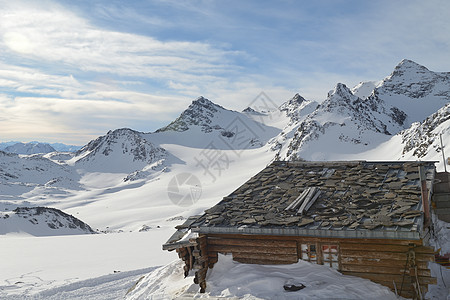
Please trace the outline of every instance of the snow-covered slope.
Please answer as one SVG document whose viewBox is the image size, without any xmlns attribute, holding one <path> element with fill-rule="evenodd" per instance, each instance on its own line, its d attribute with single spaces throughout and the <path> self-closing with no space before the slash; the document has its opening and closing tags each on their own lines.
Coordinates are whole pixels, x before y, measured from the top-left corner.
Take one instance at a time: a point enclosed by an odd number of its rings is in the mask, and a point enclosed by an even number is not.
<svg viewBox="0 0 450 300">
<path fill-rule="evenodd" d="M 81 234 L 92 234 L 97 232 L 92 230 L 90 226 L 80 220 L 57 209 L 44 207 L 18 207 L 12 211 L 6 212 L 0 212 L 0 235 L 9 234 L 21 234 L 25 233 L 34 236 L 74 235 Z"/>
<path fill-rule="evenodd" d="M 17 144 L 10 145 L 6 147 L 5 147 L 3 151 L 11 153 L 22 154 L 26 154 L 26 155 L 42 153 L 48 153 L 56 151 L 53 147 L 48 144 L 44 143 L 15 143 Z"/>
<path fill-rule="evenodd" d="M 365 82 L 361 82 L 351 89 L 351 92 L 356 96 L 362 99 L 365 99 L 371 95 L 376 87 L 377 87 L 384 81 L 363 81 Z"/>
<path fill-rule="evenodd" d="M 76 165 L 76 168 L 91 172 L 112 173 L 130 173 L 141 170 L 149 165 L 157 163 L 167 157 L 167 153 L 165 149 L 158 147 L 141 137 L 141 133 L 127 128 L 107 132 L 109 133 L 92 141 L 75 153 L 75 156 L 68 162 Z"/>
<path fill-rule="evenodd" d="M 67 189 L 76 190 L 79 188 L 79 182 L 80 177 L 74 169 L 66 165 L 59 164 L 38 155 L 24 156 L 0 151 L 0 200 L 11 200 L 19 198 L 24 199 L 28 199 L 31 195 L 52 194 L 64 195 Z"/>
</svg>

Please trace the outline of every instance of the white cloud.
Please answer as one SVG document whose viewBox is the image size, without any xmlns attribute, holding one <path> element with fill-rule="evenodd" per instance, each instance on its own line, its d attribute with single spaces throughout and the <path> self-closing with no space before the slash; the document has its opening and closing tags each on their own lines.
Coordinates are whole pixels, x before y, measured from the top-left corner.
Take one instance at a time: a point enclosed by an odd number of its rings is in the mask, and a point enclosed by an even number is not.
<svg viewBox="0 0 450 300">
<path fill-rule="evenodd" d="M 193 80 L 204 79 L 207 74 L 211 80 L 220 72 L 232 72 L 233 66 L 228 64 L 237 53 L 216 48 L 208 43 L 180 41 L 160 41 L 152 37 L 126 33 L 103 30 L 92 26 L 85 20 L 58 6 L 42 7 L 15 7 L 6 9 L 0 13 L 0 34 L 3 48 L 15 52 L 34 63 L 51 65 L 51 68 L 65 68 L 70 70 L 106 73 L 122 76 L 132 76 L 145 77 L 149 79 L 168 80 L 178 78 L 189 82 Z"/>
<path fill-rule="evenodd" d="M 381 1 L 369 5 L 364 2 L 353 3 L 348 12 L 333 1 L 317 1 L 302 5 L 292 2 L 275 3 L 254 1 L 233 1 L 228 3 L 201 1 L 196 5 L 178 1 L 159 1 L 143 4 L 171 11 L 160 15 L 147 11 L 141 12 L 130 4 L 124 4 L 95 2 L 92 6 L 93 14 L 83 11 L 85 3 L 70 2 L 66 7 L 51 0 L 33 1 L 0 1 L 0 91 L 4 94 L 0 100 L 0 122 L 2 138 L 18 139 L 30 135 L 46 137 L 63 137 L 63 132 L 71 132 L 75 140 L 85 143 L 89 137 L 123 126 L 144 130 L 151 130 L 173 119 L 196 97 L 202 95 L 228 108 L 241 109 L 263 91 L 277 103 L 287 100 L 297 92 L 309 99 L 322 100 L 338 81 L 351 86 L 362 80 L 378 80 L 389 74 L 395 65 L 403 58 L 410 58 L 434 70 L 448 71 L 450 67 L 448 57 L 450 42 L 448 31 L 450 21 L 445 12 L 450 9 L 448 1 L 439 0 L 421 1 Z M 135 21 L 141 26 L 158 27 L 155 31 L 140 28 L 132 32 L 126 32 L 132 26 L 114 27 L 114 22 L 131 24 Z M 163 39 L 151 34 L 162 29 L 172 33 Z M 174 33 L 178 29 L 193 36 Z M 174 12 L 179 19 L 169 17 Z"/>
<path fill-rule="evenodd" d="M 161 41 L 151 37 L 96 28 L 84 19 L 52 2 L 39 6 L 31 2 L 11 2 L 1 1 L 3 8 L 0 12 L 0 88 L 9 94 L 0 101 L 0 114 L 9 116 L 0 120 L 3 140 L 7 137 L 15 140 L 32 136 L 61 136 L 63 132 L 84 132 L 71 140 L 90 137 L 116 127 L 141 125 L 150 119 L 149 127 L 142 130 L 154 130 L 158 123 L 164 124 L 179 114 L 190 101 L 185 95 L 196 98 L 208 85 L 223 81 L 222 75 L 226 73 L 233 74 L 236 68 L 231 61 L 240 53 L 217 48 L 204 42 L 170 41 Z M 89 140 L 78 140 L 83 144 Z"/>
</svg>

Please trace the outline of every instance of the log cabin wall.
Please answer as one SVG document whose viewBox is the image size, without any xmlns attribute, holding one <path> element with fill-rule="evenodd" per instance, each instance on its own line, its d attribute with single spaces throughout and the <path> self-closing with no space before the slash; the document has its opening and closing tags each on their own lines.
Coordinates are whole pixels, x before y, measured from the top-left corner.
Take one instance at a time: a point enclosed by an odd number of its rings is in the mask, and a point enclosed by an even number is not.
<svg viewBox="0 0 450 300">
<path fill-rule="evenodd" d="M 232 254 L 234 260 L 242 263 L 257 264 L 290 264 L 295 263 L 300 259 L 306 260 L 312 263 L 322 264 L 336 269 L 344 274 L 365 278 L 388 287 L 406 297 L 415 297 L 419 293 L 423 295 L 428 289 L 428 284 L 436 284 L 436 278 L 432 277 L 427 263 L 434 260 L 434 251 L 432 247 L 423 246 L 421 240 L 366 239 L 342 239 L 284 236 L 234 235 L 208 234 L 206 240 L 210 268 L 218 259 L 218 253 L 227 254 Z"/>
</svg>

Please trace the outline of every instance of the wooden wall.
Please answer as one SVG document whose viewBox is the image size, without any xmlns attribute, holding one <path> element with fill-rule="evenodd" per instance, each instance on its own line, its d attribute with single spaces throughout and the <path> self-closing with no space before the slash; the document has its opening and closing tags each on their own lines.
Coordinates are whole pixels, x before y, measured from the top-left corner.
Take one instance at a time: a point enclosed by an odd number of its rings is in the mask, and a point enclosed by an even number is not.
<svg viewBox="0 0 450 300">
<path fill-rule="evenodd" d="M 232 254 L 235 261 L 253 264 L 287 264 L 296 263 L 301 257 L 301 244 L 315 244 L 318 251 L 318 263 L 323 264 L 320 258 L 321 245 L 338 245 L 339 264 L 337 268 L 341 273 L 365 278 L 388 287 L 394 290 L 394 281 L 398 292 L 402 290 L 401 295 L 405 297 L 413 297 L 415 293 L 414 283 L 418 280 L 422 295 L 426 292 L 429 284 L 436 284 L 436 278 L 432 277 L 427 265 L 429 261 L 434 261 L 434 248 L 422 246 L 422 241 L 377 239 L 342 239 L 299 237 L 262 236 L 250 235 L 225 235 L 211 234 L 206 236 L 207 248 L 210 268 L 217 261 L 218 253 L 227 254 Z"/>
</svg>

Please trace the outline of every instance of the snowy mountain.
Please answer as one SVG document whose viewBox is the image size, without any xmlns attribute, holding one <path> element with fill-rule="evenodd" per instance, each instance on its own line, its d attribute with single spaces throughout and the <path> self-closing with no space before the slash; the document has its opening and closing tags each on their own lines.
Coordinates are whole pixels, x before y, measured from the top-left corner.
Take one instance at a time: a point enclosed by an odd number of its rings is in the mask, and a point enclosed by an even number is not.
<svg viewBox="0 0 450 300">
<path fill-rule="evenodd" d="M 56 151 L 55 149 L 48 144 L 42 143 L 18 143 L 5 147 L 3 151 L 11 153 L 30 155 L 30 154 L 47 153 L 53 152 Z"/>
<path fill-rule="evenodd" d="M 72 235 L 79 234 L 92 234 L 97 233 L 92 230 L 90 226 L 80 220 L 57 209 L 44 207 L 18 207 L 12 211 L 6 212 L 0 212 L 0 235 L 17 233 L 24 233 L 36 236 Z"/>
<path fill-rule="evenodd" d="M 313 112 L 317 108 L 319 104 L 317 102 L 304 99 L 304 98 L 297 93 L 293 98 L 289 100 L 282 104 L 279 108 L 280 111 L 285 113 L 290 120 L 290 125 L 301 120 L 302 116 Z"/>
<path fill-rule="evenodd" d="M 433 72 L 422 66 L 410 60 L 403 59 L 395 68 L 391 75 L 384 79 L 369 98 L 383 102 L 389 106 L 405 113 L 404 130 L 414 122 L 419 122 L 435 112 L 450 101 L 450 72 Z"/>
<path fill-rule="evenodd" d="M 110 173 L 130 173 L 141 170 L 147 166 L 159 162 L 167 157 L 167 153 L 165 149 L 158 147 L 141 137 L 141 133 L 127 128 L 110 131 L 105 135 L 98 138 L 92 141 L 75 153 L 75 156 L 71 160 L 77 168 L 90 171 Z"/>
<path fill-rule="evenodd" d="M 402 140 L 403 149 L 402 154 L 411 154 L 411 156 L 423 159 L 427 154 L 436 153 L 442 153 L 442 148 L 440 142 L 440 137 L 441 133 L 445 137 L 445 141 L 448 142 L 447 138 L 450 136 L 450 103 L 449 103 L 432 115 L 430 116 L 422 122 L 413 123 L 410 128 L 401 132 Z M 448 145 L 448 143 L 444 143 L 444 145 Z"/>
<path fill-rule="evenodd" d="M 22 157 L 17 154 L 8 153 L 0 151 L 0 200 L 16 199 L 16 197 L 27 199 L 34 195 L 40 195 L 44 193 L 50 195 L 54 194 L 61 195 L 65 195 L 67 189 L 74 190 L 79 189 L 79 181 L 80 177 L 74 169 L 66 165 L 58 164 L 46 158 L 36 155 Z"/>
<path fill-rule="evenodd" d="M 244 149 L 259 148 L 266 144 L 269 139 L 278 134 L 282 130 L 273 124 L 276 120 L 270 114 L 241 112 L 226 109 L 203 97 L 199 97 L 174 121 L 153 133 L 143 135 L 144 138 L 156 144 L 176 144 L 190 147 L 201 148 L 213 147 L 218 149 L 239 151 Z"/>
<path fill-rule="evenodd" d="M 0 151 L 2 151 L 7 147 L 13 145 L 17 143 L 21 143 L 18 141 L 9 141 L 7 142 L 0 142 Z"/>
<path fill-rule="evenodd" d="M 327 99 L 293 129 L 292 138 L 274 148 L 278 151 L 277 157 L 283 159 L 294 159 L 323 160 L 334 159 L 341 154 L 355 154 L 375 148 L 402 130 L 406 129 L 414 122 L 420 122 L 450 101 L 450 73 L 443 73 L 433 72 L 409 60 L 403 60 L 388 77 L 379 82 L 362 82 L 351 90 L 344 85 L 339 83 L 328 95 Z M 368 93 L 372 87 L 372 93 Z"/>
<path fill-rule="evenodd" d="M 398 133 L 387 141 L 379 145 L 375 148 L 369 151 L 357 154 L 361 159 L 378 160 L 423 160 L 436 161 L 437 170 L 444 171 L 444 166 L 441 142 L 441 137 L 446 159 L 448 159 L 450 152 L 450 103 L 449 103 L 421 122 L 414 122 L 411 127 Z M 447 170 L 449 170 L 448 162 L 446 162 L 447 166 Z M 349 158 L 344 156 L 343 159 Z"/>
<path fill-rule="evenodd" d="M 61 152 L 75 152 L 81 149 L 81 146 L 71 145 L 69 145 L 61 143 L 50 143 L 49 145 L 53 147 L 56 151 Z"/>
<path fill-rule="evenodd" d="M 182 132 L 187 130 L 193 126 L 200 126 L 203 132 L 210 132 L 213 130 L 218 130 L 222 129 L 221 125 L 217 124 L 219 120 L 218 121 L 217 115 L 226 111 L 222 106 L 216 104 L 205 98 L 202 96 L 192 102 L 192 103 L 179 117 L 168 125 L 156 131 L 159 132 L 169 131 L 169 130 Z"/>
<path fill-rule="evenodd" d="M 43 143 L 34 141 L 27 143 L 23 143 L 15 141 L 8 142 L 0 142 L 0 151 L 4 151 L 12 153 L 21 154 L 49 153 L 54 151 L 65 152 L 74 152 L 80 149 L 82 147 L 73 145 L 68 145 L 61 143 Z M 7 151 L 5 148 L 16 145 L 16 144 L 20 144 L 16 147 L 29 148 L 30 150 L 25 149 L 20 152 L 15 151 L 13 147 Z M 37 147 L 37 149 L 33 149 L 33 147 Z M 38 146 L 32 146 L 38 144 Z"/>
</svg>

